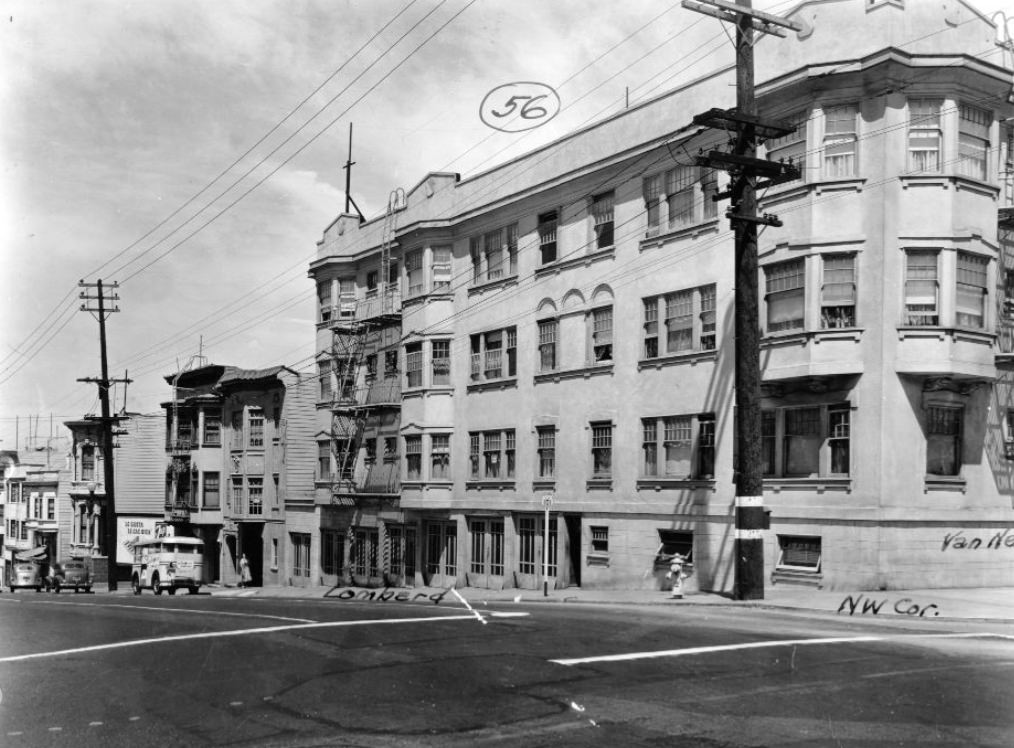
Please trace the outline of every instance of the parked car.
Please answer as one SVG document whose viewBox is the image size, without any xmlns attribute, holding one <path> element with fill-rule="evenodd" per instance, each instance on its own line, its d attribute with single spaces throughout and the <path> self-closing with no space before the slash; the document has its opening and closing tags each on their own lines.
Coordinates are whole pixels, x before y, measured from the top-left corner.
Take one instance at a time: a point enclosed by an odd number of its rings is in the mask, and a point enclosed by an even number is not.
<svg viewBox="0 0 1014 748">
<path fill-rule="evenodd" d="M 14 564 L 9 585 L 11 593 L 20 588 L 32 588 L 40 593 L 44 585 L 44 578 L 42 572 L 41 565 L 33 562 L 18 562 Z"/>
<path fill-rule="evenodd" d="M 59 593 L 62 589 L 73 588 L 75 593 L 82 589 L 87 593 L 91 591 L 93 581 L 90 567 L 83 559 L 70 559 L 61 562 L 53 567 L 49 580 L 49 585 L 55 593 Z"/>
</svg>

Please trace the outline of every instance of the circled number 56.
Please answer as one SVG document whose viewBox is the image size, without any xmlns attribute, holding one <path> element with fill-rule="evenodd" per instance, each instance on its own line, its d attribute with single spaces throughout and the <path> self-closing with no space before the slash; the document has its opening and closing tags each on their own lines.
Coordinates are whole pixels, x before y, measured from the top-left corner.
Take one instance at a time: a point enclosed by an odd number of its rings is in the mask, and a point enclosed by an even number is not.
<svg viewBox="0 0 1014 748">
<path fill-rule="evenodd" d="M 480 109 L 480 116 L 483 122 L 492 128 L 506 132 L 519 132 L 540 126 L 551 120 L 560 111 L 560 100 L 555 90 L 544 84 L 533 82 L 516 82 L 500 86 L 489 92 L 483 100 Z"/>
</svg>

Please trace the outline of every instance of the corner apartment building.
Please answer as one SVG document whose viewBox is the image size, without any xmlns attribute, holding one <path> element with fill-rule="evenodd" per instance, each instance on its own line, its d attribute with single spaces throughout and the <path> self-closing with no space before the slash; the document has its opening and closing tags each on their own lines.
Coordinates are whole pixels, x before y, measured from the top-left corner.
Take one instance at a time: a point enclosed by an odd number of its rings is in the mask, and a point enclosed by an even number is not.
<svg viewBox="0 0 1014 748">
<path fill-rule="evenodd" d="M 715 195 L 726 189 L 727 176 L 697 166 L 693 154 L 729 145 L 727 135 L 691 125 L 695 113 L 734 106 L 735 70 L 729 66 L 472 178 L 432 172 L 374 222 L 343 214 L 326 228 L 310 271 L 319 292 L 318 523 L 305 531 L 312 575 L 325 580 L 541 587 L 544 566 L 554 586 L 654 588 L 664 583 L 658 552 L 679 550 L 691 557 L 693 586 L 730 591 L 734 565 L 733 236 Z M 760 233 L 759 256 L 765 503 L 772 517 L 763 539 L 768 582 L 850 589 L 1014 584 L 1014 425 L 1010 209 L 1014 205 L 1013 64 L 988 19 L 960 0 L 943 7 L 900 1 L 824 0 L 802 3 L 787 17 L 807 21 L 806 32 L 757 44 L 757 93 L 762 116 L 795 123 L 795 133 L 765 143 L 766 157 L 800 166 L 802 178 L 764 191 L 760 207 L 785 223 Z M 396 403 L 365 400 L 387 358 L 400 387 Z M 368 490 L 364 480 L 382 458 L 399 465 L 391 491 Z M 362 333 L 351 343 L 338 341 L 344 329 Z M 367 345 L 366 329 L 390 331 Z M 378 313 L 377 295 L 394 299 Z"/>
<path fill-rule="evenodd" d="M 286 507 L 290 500 L 295 508 L 312 503 L 313 460 L 312 403 L 310 387 L 316 383 L 283 366 L 254 370 L 218 365 L 204 365 L 164 377 L 173 388 L 173 399 L 165 403 L 165 519 L 179 534 L 201 537 L 205 544 L 204 571 L 206 582 L 236 583 L 239 578 L 239 560 L 244 553 L 249 561 L 254 584 L 280 584 L 287 581 L 284 562 L 287 539 L 285 529 Z"/>
</svg>

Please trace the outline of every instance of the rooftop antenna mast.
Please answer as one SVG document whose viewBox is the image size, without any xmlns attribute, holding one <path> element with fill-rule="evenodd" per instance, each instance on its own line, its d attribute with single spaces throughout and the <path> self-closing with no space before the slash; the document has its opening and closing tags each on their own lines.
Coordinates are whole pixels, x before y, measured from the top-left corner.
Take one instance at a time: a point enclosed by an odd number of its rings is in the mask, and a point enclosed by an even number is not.
<svg viewBox="0 0 1014 748">
<path fill-rule="evenodd" d="M 352 149 L 352 124 L 350 121 L 349 128 L 349 139 L 348 158 L 346 163 L 343 168 L 346 172 L 345 197 L 346 195 L 344 213 L 350 213 L 350 205 L 355 208 L 358 215 L 360 223 L 364 222 L 365 218 L 362 212 L 356 204 L 351 195 L 351 167 L 356 163 L 351 159 Z"/>
</svg>

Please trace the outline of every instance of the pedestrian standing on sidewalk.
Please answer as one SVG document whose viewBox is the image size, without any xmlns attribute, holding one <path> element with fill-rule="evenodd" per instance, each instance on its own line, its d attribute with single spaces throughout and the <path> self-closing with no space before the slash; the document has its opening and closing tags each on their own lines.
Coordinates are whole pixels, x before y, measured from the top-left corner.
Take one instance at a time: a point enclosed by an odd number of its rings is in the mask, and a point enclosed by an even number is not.
<svg viewBox="0 0 1014 748">
<path fill-rule="evenodd" d="M 249 585 L 252 579 L 249 562 L 245 554 L 242 554 L 239 565 L 240 567 L 240 587 L 245 587 Z"/>
</svg>

